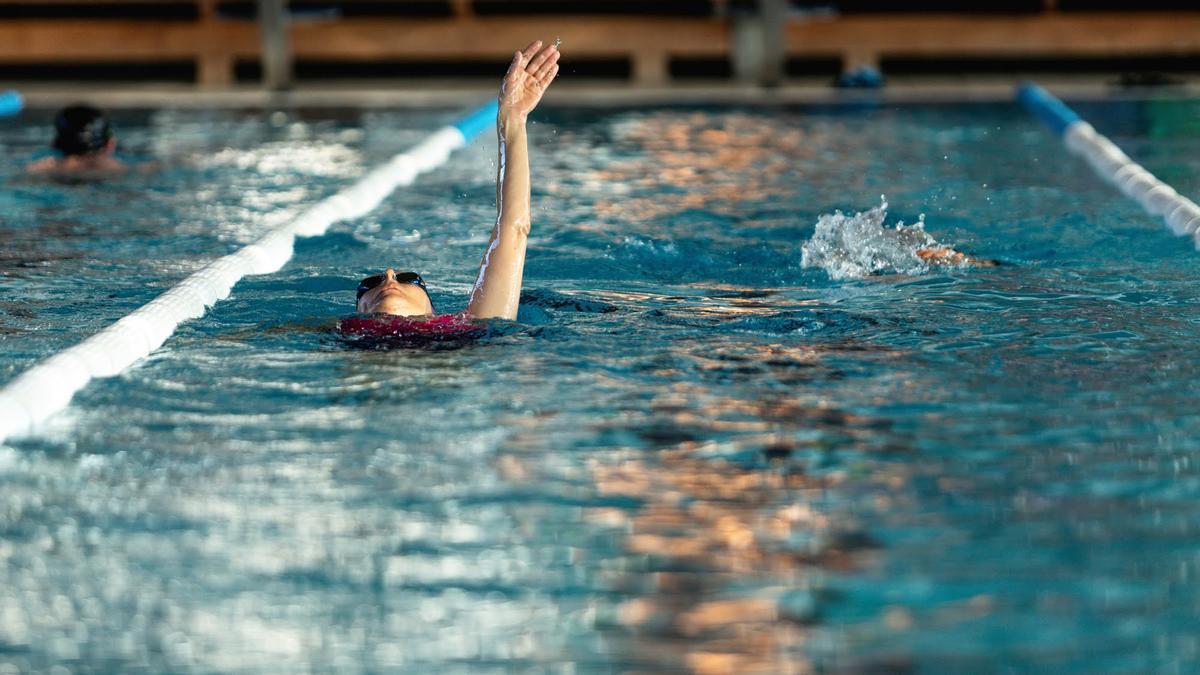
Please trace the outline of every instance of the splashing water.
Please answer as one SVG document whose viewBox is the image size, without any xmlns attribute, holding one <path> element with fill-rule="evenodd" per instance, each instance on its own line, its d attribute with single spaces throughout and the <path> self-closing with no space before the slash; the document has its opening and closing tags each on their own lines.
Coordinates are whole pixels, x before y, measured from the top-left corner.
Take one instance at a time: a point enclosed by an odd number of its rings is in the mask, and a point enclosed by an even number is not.
<svg viewBox="0 0 1200 675">
<path fill-rule="evenodd" d="M 824 269 L 833 279 L 859 278 L 879 273 L 920 274 L 928 272 L 929 264 L 918 255 L 918 251 L 943 249 L 942 245 L 924 231 L 924 214 L 912 226 L 898 222 L 894 228 L 884 227 L 888 206 L 885 196 L 881 196 L 881 204 L 867 211 L 848 216 L 839 211 L 819 216 L 812 239 L 802 245 L 802 268 L 816 267 Z"/>
</svg>

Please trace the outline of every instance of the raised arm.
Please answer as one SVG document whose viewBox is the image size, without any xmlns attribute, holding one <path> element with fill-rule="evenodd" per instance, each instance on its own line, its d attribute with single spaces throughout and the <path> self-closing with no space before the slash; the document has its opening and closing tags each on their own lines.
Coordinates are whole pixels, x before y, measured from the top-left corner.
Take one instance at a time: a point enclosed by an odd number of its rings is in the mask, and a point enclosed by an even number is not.
<svg viewBox="0 0 1200 675">
<path fill-rule="evenodd" d="M 500 90 L 497 129 L 499 144 L 497 195 L 498 216 L 475 283 L 467 309 L 468 314 L 478 318 L 498 318 L 515 319 L 519 303 L 527 241 L 531 226 L 531 210 L 530 175 L 526 129 L 527 116 L 536 106 L 558 71 L 559 52 L 554 45 L 543 46 L 541 41 L 536 41 L 515 55 Z"/>
</svg>

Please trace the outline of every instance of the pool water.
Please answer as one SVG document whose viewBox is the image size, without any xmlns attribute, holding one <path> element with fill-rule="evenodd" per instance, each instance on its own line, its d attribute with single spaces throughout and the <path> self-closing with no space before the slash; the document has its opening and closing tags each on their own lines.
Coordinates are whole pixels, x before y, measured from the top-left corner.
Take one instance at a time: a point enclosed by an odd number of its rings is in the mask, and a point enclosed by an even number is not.
<svg viewBox="0 0 1200 675">
<path fill-rule="evenodd" d="M 246 279 L 224 300 L 122 376 L 92 383 L 36 437 L 0 445 L 0 672 L 1018 672 L 1185 672 L 1200 669 L 1200 428 L 1192 388 L 1200 373 L 1198 252 L 1099 179 L 1016 106 L 999 105 L 549 109 L 530 127 L 536 202 L 520 317 L 464 344 L 373 351 L 350 348 L 332 330 L 352 310 L 356 280 L 389 265 L 422 272 L 441 311 L 462 309 L 494 218 L 495 139 L 482 137 L 363 219 L 301 243 L 281 273 Z M 0 383 L 134 309 L 203 265 L 300 212 L 455 117 L 456 111 L 157 111 L 120 112 L 114 119 L 126 157 L 160 165 L 109 183 L 57 184 L 26 179 L 20 165 L 48 141 L 45 110 L 0 123 L 5 189 L 0 196 Z M 1200 101 L 1100 102 L 1077 107 L 1095 126 L 1182 194 L 1200 196 Z M 896 252 L 869 275 L 801 259 L 818 220 L 861 223 L 886 194 L 886 228 L 920 219 L 928 236 L 999 267 L 924 267 Z"/>
</svg>

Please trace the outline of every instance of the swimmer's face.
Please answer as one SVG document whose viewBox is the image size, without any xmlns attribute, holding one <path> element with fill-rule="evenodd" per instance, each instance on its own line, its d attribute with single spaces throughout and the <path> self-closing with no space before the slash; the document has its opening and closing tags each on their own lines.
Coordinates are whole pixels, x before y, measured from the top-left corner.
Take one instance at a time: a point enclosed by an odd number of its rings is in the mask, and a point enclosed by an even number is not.
<svg viewBox="0 0 1200 675">
<path fill-rule="evenodd" d="M 381 313 L 402 316 L 419 316 L 433 314 L 433 308 L 428 295 L 422 287 L 414 283 L 397 281 L 395 269 L 389 268 L 382 273 L 382 281 L 365 292 L 358 300 L 357 311 L 364 314 Z"/>
</svg>

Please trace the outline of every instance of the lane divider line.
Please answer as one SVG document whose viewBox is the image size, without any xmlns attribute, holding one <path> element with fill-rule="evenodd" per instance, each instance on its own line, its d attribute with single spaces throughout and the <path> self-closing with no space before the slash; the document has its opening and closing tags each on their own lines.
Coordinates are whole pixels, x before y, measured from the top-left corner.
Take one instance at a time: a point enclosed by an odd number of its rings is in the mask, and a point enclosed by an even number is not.
<svg viewBox="0 0 1200 675">
<path fill-rule="evenodd" d="M 1170 230 L 1177 236 L 1192 236 L 1196 249 L 1200 250 L 1200 206 L 1157 178 L 1143 167 L 1131 159 L 1118 147 L 1081 118 L 1063 102 L 1038 85 L 1024 82 L 1017 88 L 1017 100 L 1061 137 L 1069 150 L 1087 161 L 1099 176 L 1139 203 L 1146 211 L 1163 219 Z"/>
<path fill-rule="evenodd" d="M 280 270 L 292 256 L 295 237 L 318 237 L 336 222 L 353 220 L 370 212 L 398 187 L 409 185 L 420 175 L 444 164 L 453 150 L 463 147 L 496 118 L 497 104 L 493 101 L 434 133 L 418 145 L 390 159 L 341 192 L 321 201 L 293 220 L 279 226 L 240 250 L 211 262 L 159 296 L 79 344 L 52 355 L 14 378 L 0 392 L 0 441 L 33 433 L 39 424 L 68 405 L 73 396 L 94 378 L 115 376 L 161 346 L 182 322 L 203 316 L 208 307 L 227 297 L 236 283 L 245 276 L 268 274 Z"/>
</svg>

